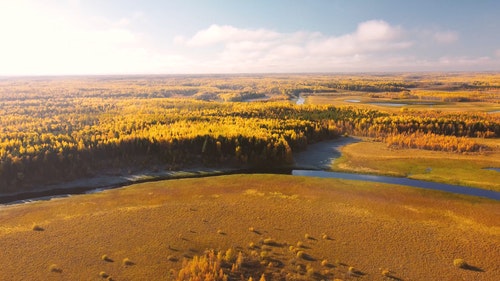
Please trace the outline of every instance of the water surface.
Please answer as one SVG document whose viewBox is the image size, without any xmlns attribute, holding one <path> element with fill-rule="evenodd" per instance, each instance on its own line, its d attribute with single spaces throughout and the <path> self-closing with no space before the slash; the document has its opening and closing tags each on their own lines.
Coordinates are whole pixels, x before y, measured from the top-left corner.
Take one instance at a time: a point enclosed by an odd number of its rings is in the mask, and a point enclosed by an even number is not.
<svg viewBox="0 0 500 281">
<path fill-rule="evenodd" d="M 405 178 L 371 175 L 363 174 L 345 173 L 310 170 L 293 170 L 291 175 L 327 178 L 332 178 L 354 180 L 366 181 L 384 183 L 401 185 L 414 187 L 435 190 L 449 192 L 458 194 L 478 196 L 498 200 L 500 200 L 500 192 L 476 188 L 434 182 L 430 182 Z"/>
<path fill-rule="evenodd" d="M 401 103 L 393 103 L 377 102 L 373 102 L 368 104 L 375 105 L 386 106 L 399 107 L 406 106 L 409 104 Z"/>
</svg>

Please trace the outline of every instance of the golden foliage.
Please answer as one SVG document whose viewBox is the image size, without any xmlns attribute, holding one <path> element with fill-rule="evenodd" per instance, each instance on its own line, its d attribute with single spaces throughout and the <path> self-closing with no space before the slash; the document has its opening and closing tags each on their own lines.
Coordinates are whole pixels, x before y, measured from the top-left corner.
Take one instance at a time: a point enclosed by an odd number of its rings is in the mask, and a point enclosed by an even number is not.
<svg viewBox="0 0 500 281">
<path fill-rule="evenodd" d="M 463 137 L 447 136 L 430 133 L 415 132 L 410 134 L 393 134 L 386 137 L 385 141 L 388 147 L 395 148 L 413 148 L 431 150 L 463 153 L 466 152 L 480 152 L 488 148 L 479 144 L 471 139 Z"/>
<path fill-rule="evenodd" d="M 361 108 L 312 105 L 296 105 L 288 101 L 270 101 L 296 97 L 300 94 L 330 92 L 339 90 L 383 92 L 395 92 L 414 87 L 433 88 L 432 77 L 423 74 L 418 77 L 403 75 L 399 76 L 293 75 L 288 77 L 270 76 L 219 76 L 193 77 L 189 76 L 139 77 L 91 77 L 34 79 L 22 78 L 0 80 L 0 193 L 32 189 L 38 186 L 71 180 L 115 169 L 147 169 L 155 166 L 164 169 L 179 169 L 187 166 L 254 165 L 279 165 L 292 162 L 292 152 L 305 149 L 308 144 L 346 134 L 383 138 L 420 132 L 432 135 L 464 137 L 500 137 L 500 122 L 498 114 L 454 113 L 404 111 L 396 114 Z M 499 79 L 496 75 L 472 76 L 441 78 L 445 86 L 488 91 L 498 89 Z M 455 151 L 469 150 L 470 143 L 461 137 Z M 264 102 L 222 102 L 226 100 L 253 100 L 257 98 L 269 99 Z"/>
</svg>

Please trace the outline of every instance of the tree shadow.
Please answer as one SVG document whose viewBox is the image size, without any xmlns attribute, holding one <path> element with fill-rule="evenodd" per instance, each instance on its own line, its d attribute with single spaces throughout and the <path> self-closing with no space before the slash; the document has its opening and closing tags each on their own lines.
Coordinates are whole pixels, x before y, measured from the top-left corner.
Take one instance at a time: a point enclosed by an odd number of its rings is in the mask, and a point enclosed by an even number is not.
<svg viewBox="0 0 500 281">
<path fill-rule="evenodd" d="M 172 251 L 177 252 L 180 250 L 178 249 L 173 247 L 169 245 L 168 244 L 168 249 Z"/>
<path fill-rule="evenodd" d="M 387 275 L 386 277 L 390 278 L 391 280 L 398 281 L 402 281 L 404 280 L 400 278 L 393 275 Z"/>
<path fill-rule="evenodd" d="M 471 271 L 482 272 L 486 272 L 483 269 L 472 265 L 467 264 L 461 268 L 467 270 Z"/>
<path fill-rule="evenodd" d="M 353 269 L 353 270 L 349 272 L 351 276 L 358 277 L 365 276 L 366 274 L 366 273 L 356 269 Z"/>
<path fill-rule="evenodd" d="M 42 227 L 38 225 L 35 225 L 32 227 L 33 231 L 43 231 L 46 230 Z"/>
<path fill-rule="evenodd" d="M 301 258 L 307 261 L 317 261 L 317 259 L 316 259 L 310 255 L 305 253 L 304 252 L 301 256 Z"/>
<path fill-rule="evenodd" d="M 265 245 L 273 247 L 284 247 L 284 245 L 285 244 L 274 241 L 266 241 L 262 243 L 264 244 L 262 245 Z"/>
<path fill-rule="evenodd" d="M 388 272 L 383 272 L 382 275 L 390 279 L 391 280 L 398 281 L 402 281 L 404 280 L 396 276 L 394 272 L 386 271 Z"/>
</svg>

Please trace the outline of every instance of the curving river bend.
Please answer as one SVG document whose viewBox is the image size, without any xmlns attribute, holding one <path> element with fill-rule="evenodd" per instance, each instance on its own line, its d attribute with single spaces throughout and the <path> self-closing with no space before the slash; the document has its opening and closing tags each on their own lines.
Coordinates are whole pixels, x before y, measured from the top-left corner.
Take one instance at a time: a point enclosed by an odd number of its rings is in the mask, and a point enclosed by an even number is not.
<svg viewBox="0 0 500 281">
<path fill-rule="evenodd" d="M 74 194 L 93 193 L 108 189 L 127 186 L 136 183 L 181 178 L 203 177 L 243 173 L 264 173 L 287 174 L 302 176 L 368 181 L 409 186 L 449 192 L 453 193 L 483 197 L 500 201 L 500 192 L 476 188 L 432 182 L 397 177 L 381 176 L 365 174 L 332 172 L 328 171 L 333 160 L 340 157 L 340 147 L 359 140 L 352 138 L 340 138 L 309 145 L 306 151 L 294 154 L 294 167 L 289 167 L 274 169 L 225 169 L 221 170 L 205 169 L 195 169 L 186 171 L 174 172 L 167 171 L 161 172 L 147 172 L 130 176 L 101 176 L 47 187 L 41 191 L 0 196 L 0 204 L 16 204 L 42 200 L 48 200 L 58 197 L 67 197 Z"/>
</svg>

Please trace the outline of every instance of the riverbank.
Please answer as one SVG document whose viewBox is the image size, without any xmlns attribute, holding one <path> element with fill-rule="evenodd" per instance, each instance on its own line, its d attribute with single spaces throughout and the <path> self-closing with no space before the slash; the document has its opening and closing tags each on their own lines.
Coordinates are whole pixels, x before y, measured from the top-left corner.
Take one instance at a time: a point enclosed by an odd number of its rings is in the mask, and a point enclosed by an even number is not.
<svg viewBox="0 0 500 281">
<path fill-rule="evenodd" d="M 350 173 L 343 173 L 328 171 L 306 170 L 293 170 L 292 175 L 312 177 L 327 178 L 343 179 L 361 181 L 374 182 L 399 185 L 405 186 L 446 192 L 456 194 L 475 196 L 496 200 L 500 200 L 500 192 L 489 190 L 441 183 L 417 180 L 400 177 L 391 177 L 385 176 Z"/>
<path fill-rule="evenodd" d="M 241 170 L 227 167 L 219 169 L 200 167 L 198 168 L 193 168 L 176 171 L 165 170 L 161 171 L 144 170 L 131 174 L 120 173 L 111 175 L 106 174 L 80 179 L 72 181 L 49 185 L 40 187 L 32 191 L 0 194 L 0 204 L 4 203 L 12 204 L 23 203 L 42 200 L 50 200 L 51 198 L 66 197 L 72 194 L 79 194 L 99 192 L 103 190 L 126 186 L 138 183 L 171 179 L 192 178 L 221 175 L 235 173 Z"/>
<path fill-rule="evenodd" d="M 388 176 L 457 185 L 473 187 L 500 192 L 500 173 L 491 168 L 500 168 L 500 147 L 497 139 L 476 139 L 492 149 L 483 153 L 464 154 L 416 149 L 390 149 L 382 142 L 364 141 L 347 145 L 341 148 L 342 155 L 332 164 L 331 169 L 338 172 L 345 172 Z"/>
<path fill-rule="evenodd" d="M 176 171 L 156 169 L 143 170 L 132 173 L 124 172 L 117 172 L 104 174 L 61 183 L 38 187 L 32 190 L 20 192 L 0 194 L 0 204 L 10 203 L 11 204 L 22 203 L 40 200 L 48 200 L 55 197 L 65 197 L 71 194 L 76 194 L 89 193 L 143 182 L 163 180 L 167 179 L 190 178 L 232 174 L 240 172 L 242 173 L 273 172 L 281 173 L 282 169 L 285 173 L 289 173 L 294 169 L 305 169 L 324 170 L 329 168 L 331 161 L 340 156 L 340 148 L 344 145 L 358 141 L 356 138 L 337 138 L 339 139 L 329 140 L 322 142 L 309 145 L 306 151 L 299 152 L 294 154 L 294 164 L 287 166 L 272 168 L 260 169 L 257 167 L 240 167 L 236 168 L 227 166 L 218 168 L 196 167 Z"/>
<path fill-rule="evenodd" d="M 419 178 L 414 175 L 408 174 L 395 173 L 387 167 L 387 162 L 393 161 L 398 157 L 387 155 L 391 153 L 405 156 L 400 160 L 413 170 L 424 169 L 416 164 L 421 157 L 425 157 L 429 153 L 433 155 L 439 152 L 417 150 L 417 153 L 412 153 L 409 157 L 405 155 L 405 151 L 395 152 L 391 150 L 380 148 L 383 144 L 364 141 L 360 139 L 351 137 L 345 137 L 309 145 L 307 150 L 294 154 L 294 164 L 282 167 L 260 169 L 255 167 L 242 167 L 238 168 L 224 167 L 217 169 L 201 167 L 175 171 L 146 170 L 132 174 L 122 174 L 104 175 L 43 187 L 33 192 L 24 192 L 12 194 L 5 194 L 0 196 L 0 204 L 16 204 L 69 196 L 73 194 L 91 193 L 113 188 L 127 186 L 133 184 L 171 179 L 205 177 L 221 175 L 227 175 L 241 173 L 245 174 L 262 173 L 291 174 L 295 170 L 305 170 L 309 176 L 318 176 L 316 171 L 330 171 L 333 165 L 334 170 L 349 172 L 348 177 L 326 172 L 322 173 L 320 177 L 334 177 L 353 179 L 362 181 L 376 178 L 378 182 L 392 183 L 426 188 L 476 196 L 480 196 L 498 200 L 499 196 L 495 189 L 488 188 L 491 184 L 495 187 L 500 180 L 496 181 L 494 176 L 500 176 L 498 172 L 490 167 L 486 169 L 482 168 L 480 172 L 485 173 L 489 172 L 488 177 L 481 177 L 482 181 L 487 183 L 476 188 L 469 188 L 465 186 L 460 186 L 460 182 L 449 182 L 440 178 Z M 454 164 L 448 166 L 453 167 L 462 156 L 452 155 L 454 158 L 447 160 Z M 384 171 L 366 168 L 362 165 L 371 165 L 378 167 L 385 167 Z M 424 158 L 426 167 L 426 173 L 431 172 L 429 158 Z M 476 164 L 487 165 L 495 165 L 496 161 L 484 163 L 474 158 Z M 346 165 L 349 161 L 359 163 L 357 167 Z M 473 177 L 477 175 L 475 171 L 469 175 Z M 366 160 L 358 161 L 370 157 L 370 161 Z M 478 187 L 478 184 L 469 186 Z M 436 155 L 431 158 L 436 160 Z M 453 174 L 454 178 L 460 178 Z M 342 152 L 346 153 L 343 157 Z M 445 156 L 450 157 L 449 153 Z"/>
</svg>

